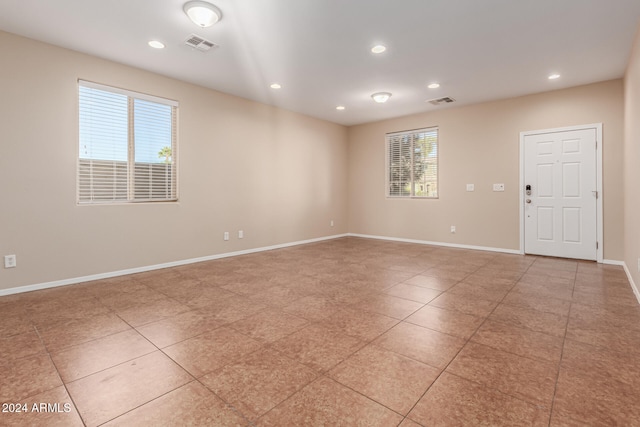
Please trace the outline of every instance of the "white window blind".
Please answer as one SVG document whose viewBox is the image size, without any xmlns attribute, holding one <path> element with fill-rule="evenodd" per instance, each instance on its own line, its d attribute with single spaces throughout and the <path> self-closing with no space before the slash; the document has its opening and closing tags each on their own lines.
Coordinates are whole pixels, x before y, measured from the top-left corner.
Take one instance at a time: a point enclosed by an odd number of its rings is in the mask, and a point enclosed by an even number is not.
<svg viewBox="0 0 640 427">
<path fill-rule="evenodd" d="M 79 203 L 177 201 L 177 102 L 79 80 L 79 146 L 77 191 Z"/>
<path fill-rule="evenodd" d="M 387 197 L 438 198 L 438 127 L 386 134 L 387 162 Z"/>
</svg>

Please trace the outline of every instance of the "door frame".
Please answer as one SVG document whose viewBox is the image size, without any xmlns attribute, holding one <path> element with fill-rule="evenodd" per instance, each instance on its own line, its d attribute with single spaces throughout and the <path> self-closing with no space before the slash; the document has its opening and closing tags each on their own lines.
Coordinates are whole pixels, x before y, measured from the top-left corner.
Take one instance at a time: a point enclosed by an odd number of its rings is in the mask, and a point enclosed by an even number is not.
<svg viewBox="0 0 640 427">
<path fill-rule="evenodd" d="M 525 169 L 524 146 L 525 137 L 532 135 L 569 131 L 595 129 L 596 133 L 596 190 L 598 194 L 596 201 L 596 233 L 598 245 L 596 253 L 596 260 L 599 264 L 603 262 L 604 239 L 603 238 L 603 197 L 602 174 L 602 148 L 603 144 L 602 133 L 602 122 L 593 124 L 547 129 L 520 132 L 520 143 L 519 147 L 520 153 L 519 208 L 520 218 L 520 254 L 525 254 L 525 215 L 524 206 L 525 200 L 524 183 L 525 179 L 524 175 Z"/>
</svg>

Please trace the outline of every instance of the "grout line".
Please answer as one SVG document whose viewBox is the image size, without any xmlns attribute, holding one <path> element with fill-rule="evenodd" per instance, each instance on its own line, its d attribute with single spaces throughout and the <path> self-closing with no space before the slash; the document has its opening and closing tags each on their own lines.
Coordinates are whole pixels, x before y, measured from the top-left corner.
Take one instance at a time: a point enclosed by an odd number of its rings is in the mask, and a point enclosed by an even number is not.
<svg viewBox="0 0 640 427">
<path fill-rule="evenodd" d="M 559 363 L 558 361 L 558 366 L 555 384 L 554 385 L 554 390 L 549 418 L 549 426 L 551 425 L 551 421 L 553 416 L 555 405 L 555 400 L 557 392 L 560 373 L 562 367 L 562 363 L 564 355 L 564 351 L 567 339 L 568 326 L 571 316 L 571 311 L 573 307 L 574 302 L 573 295 L 575 291 L 577 276 L 577 265 L 576 267 L 576 271 L 574 274 L 574 280 L 572 292 L 572 298 L 570 302 L 569 309 L 565 326 L 565 331 L 563 339 L 562 348 Z"/>
</svg>

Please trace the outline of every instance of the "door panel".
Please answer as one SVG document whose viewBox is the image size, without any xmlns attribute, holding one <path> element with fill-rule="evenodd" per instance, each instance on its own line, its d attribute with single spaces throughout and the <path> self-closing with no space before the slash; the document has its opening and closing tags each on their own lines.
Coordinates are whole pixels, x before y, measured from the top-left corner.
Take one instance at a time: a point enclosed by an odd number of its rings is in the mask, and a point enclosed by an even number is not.
<svg viewBox="0 0 640 427">
<path fill-rule="evenodd" d="M 596 243 L 597 237 L 597 208 L 595 192 L 597 188 L 596 161 L 596 129 L 591 129 L 578 130 L 528 135 L 524 136 L 524 173 L 525 185 L 531 185 L 531 194 L 524 197 L 525 253 L 572 258 L 595 260 L 597 255 Z"/>
</svg>

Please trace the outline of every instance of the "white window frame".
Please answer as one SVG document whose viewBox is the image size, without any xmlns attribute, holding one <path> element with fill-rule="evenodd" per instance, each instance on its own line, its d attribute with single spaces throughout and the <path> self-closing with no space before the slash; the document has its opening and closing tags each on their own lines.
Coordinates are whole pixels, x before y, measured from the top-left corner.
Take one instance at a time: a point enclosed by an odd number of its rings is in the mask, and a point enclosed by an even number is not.
<svg viewBox="0 0 640 427">
<path fill-rule="evenodd" d="M 385 136 L 385 190 L 385 196 L 389 199 L 438 199 L 440 194 L 439 173 L 440 168 L 439 163 L 439 148 L 440 142 L 439 127 L 436 126 L 412 130 L 388 133 Z M 416 187 L 424 183 L 414 180 L 414 150 L 413 139 L 411 143 L 411 164 L 410 171 L 411 175 L 409 180 L 410 184 L 410 195 L 401 195 L 391 194 L 391 165 L 390 146 L 392 138 L 400 136 L 415 136 L 419 133 L 436 132 L 435 164 L 436 164 L 435 180 L 437 188 L 435 196 L 430 196 L 416 195 Z"/>
<path fill-rule="evenodd" d="M 179 102 L 172 100 L 83 80 L 78 80 L 78 119 L 80 119 L 80 87 L 99 90 L 125 96 L 128 98 L 128 107 L 127 158 L 126 162 L 127 172 L 126 180 L 127 194 L 126 199 L 121 197 L 111 199 L 98 197 L 94 199 L 93 192 L 93 181 L 89 184 L 91 196 L 81 195 L 81 187 L 86 176 L 81 172 L 82 168 L 81 163 L 85 161 L 102 161 L 98 159 L 81 158 L 80 133 L 78 135 L 77 152 L 76 197 L 77 205 L 116 204 L 178 202 L 178 112 Z M 136 197 L 136 183 L 135 138 L 135 118 L 133 112 L 134 100 L 140 100 L 163 105 L 171 107 L 171 157 L 170 164 L 170 180 L 164 190 L 169 192 L 169 197 L 154 197 L 150 189 L 151 197 Z M 156 163 L 149 163 L 150 176 L 154 176 L 152 169 Z M 105 163 L 110 161 L 104 159 Z M 149 181 L 151 186 L 153 181 Z"/>
</svg>

